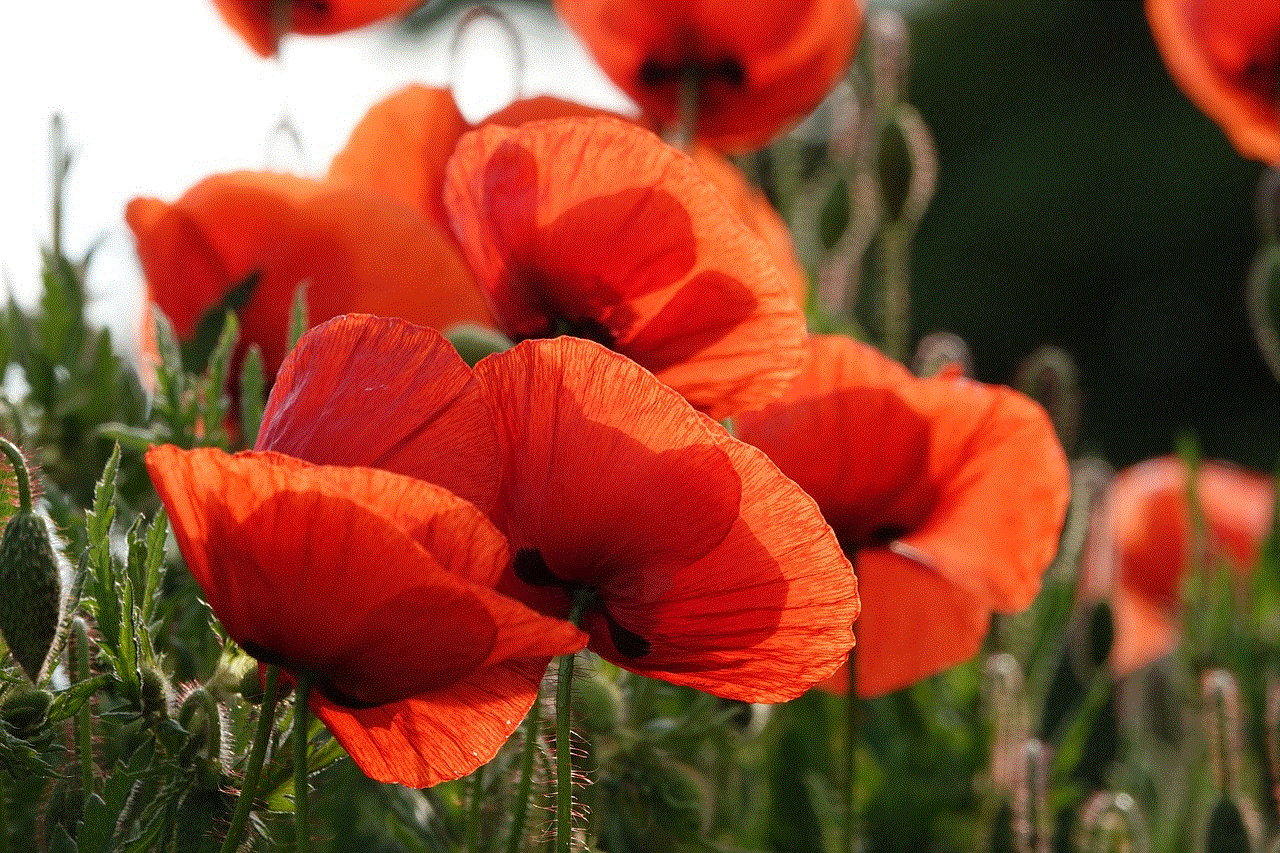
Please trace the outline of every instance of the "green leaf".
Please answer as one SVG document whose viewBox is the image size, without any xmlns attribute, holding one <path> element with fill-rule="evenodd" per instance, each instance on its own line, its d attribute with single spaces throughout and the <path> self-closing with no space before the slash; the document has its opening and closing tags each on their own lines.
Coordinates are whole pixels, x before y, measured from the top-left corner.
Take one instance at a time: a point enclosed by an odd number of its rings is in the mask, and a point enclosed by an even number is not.
<svg viewBox="0 0 1280 853">
<path fill-rule="evenodd" d="M 840 178 L 835 183 L 821 209 L 819 216 L 818 230 L 824 248 L 829 251 L 837 244 L 847 229 L 850 221 L 850 209 L 848 185 L 844 179 Z"/>
<path fill-rule="evenodd" d="M 291 305 L 287 344 L 287 351 L 291 351 L 305 332 L 309 329 L 308 308 L 306 293 L 309 282 L 304 281 L 299 284 L 294 293 Z"/>
<path fill-rule="evenodd" d="M 61 722 L 74 716 L 96 691 L 109 683 L 111 679 L 108 675 L 98 675 L 84 681 L 76 683 L 55 696 L 47 712 L 47 719 L 50 724 Z"/>
<path fill-rule="evenodd" d="M 59 824 L 54 831 L 52 841 L 49 848 L 49 853 L 80 853 L 76 843 L 68 834 L 64 826 Z"/>
<path fill-rule="evenodd" d="M 255 271 L 228 290 L 219 303 L 211 308 L 202 316 L 189 340 L 181 344 L 182 365 L 189 373 L 200 374 L 212 365 L 215 354 L 221 347 L 226 334 L 226 326 L 234 320 L 235 313 L 245 306 L 260 282 L 261 274 Z"/>
<path fill-rule="evenodd" d="M 91 794 L 85 801 L 84 818 L 77 832 L 77 843 L 87 851 L 106 853 L 114 848 L 112 839 L 117 818 L 117 810 L 109 808 L 103 798 L 97 794 Z"/>
<path fill-rule="evenodd" d="M 251 448 L 255 446 L 262 419 L 266 395 L 263 363 L 260 349 L 256 343 L 248 347 L 242 365 L 240 381 L 240 419 L 244 446 Z"/>
</svg>

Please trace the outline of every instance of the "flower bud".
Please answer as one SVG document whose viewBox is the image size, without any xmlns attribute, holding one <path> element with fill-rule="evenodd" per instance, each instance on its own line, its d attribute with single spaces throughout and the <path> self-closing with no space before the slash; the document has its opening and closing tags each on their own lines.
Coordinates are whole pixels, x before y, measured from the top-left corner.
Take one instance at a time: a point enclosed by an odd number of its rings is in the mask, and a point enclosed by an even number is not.
<svg viewBox="0 0 1280 853">
<path fill-rule="evenodd" d="M 19 509 L 9 520 L 0 543 L 0 587 L 6 591 L 0 598 L 0 631 L 12 654 L 33 682 L 37 681 L 53 643 L 60 621 L 61 599 L 61 576 L 58 561 L 46 519 L 29 509 Z"/>
<path fill-rule="evenodd" d="M 45 690 L 20 690 L 6 697 L 0 708 L 0 717 L 8 729 L 16 736 L 24 739 L 36 733 L 44 719 L 52 700 L 52 694 Z"/>
</svg>

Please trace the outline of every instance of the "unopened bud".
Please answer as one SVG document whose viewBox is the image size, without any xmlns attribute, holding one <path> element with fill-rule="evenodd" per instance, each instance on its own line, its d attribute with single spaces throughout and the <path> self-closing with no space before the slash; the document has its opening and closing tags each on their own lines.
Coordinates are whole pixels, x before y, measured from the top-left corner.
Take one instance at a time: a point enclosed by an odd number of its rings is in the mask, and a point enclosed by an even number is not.
<svg viewBox="0 0 1280 853">
<path fill-rule="evenodd" d="M 21 689 L 6 697 L 0 708 L 0 717 L 8 729 L 17 737 L 25 739 L 38 731 L 51 704 L 52 696 L 48 691 L 37 689 Z"/>
<path fill-rule="evenodd" d="M 28 509 L 19 509 L 9 520 L 0 543 L 0 588 L 5 592 L 0 598 L 0 630 L 12 654 L 34 683 L 38 680 L 58 630 L 61 608 L 61 573 L 50 531 L 45 518 Z"/>
<path fill-rule="evenodd" d="M 624 703 L 621 693 L 616 683 L 607 676 L 597 671 L 585 678 L 578 679 L 575 683 L 574 710 L 577 717 L 585 729 L 598 733 L 616 732 L 622 724 Z"/>
<path fill-rule="evenodd" d="M 511 349 L 512 341 L 498 331 L 480 325 L 468 323 L 460 323 L 447 328 L 445 336 L 468 365 L 473 366 L 487 355 Z"/>
</svg>

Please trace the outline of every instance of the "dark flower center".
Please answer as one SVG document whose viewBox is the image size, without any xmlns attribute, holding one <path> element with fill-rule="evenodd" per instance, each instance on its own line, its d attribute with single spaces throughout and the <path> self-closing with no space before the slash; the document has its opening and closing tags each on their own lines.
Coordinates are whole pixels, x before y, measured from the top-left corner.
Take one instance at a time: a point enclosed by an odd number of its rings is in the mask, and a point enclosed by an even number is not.
<svg viewBox="0 0 1280 853">
<path fill-rule="evenodd" d="M 339 706 L 355 710 L 371 708 L 385 703 L 369 702 L 350 695 L 334 685 L 321 673 L 312 671 L 312 689 Z M 265 664 L 277 666 L 284 670 L 294 673 L 304 671 L 307 667 L 285 659 L 276 653 L 250 641 L 246 641 L 240 645 L 250 656 Z"/>
<path fill-rule="evenodd" d="M 643 85 L 656 87 L 679 82 L 686 74 L 695 75 L 702 86 L 720 80 L 733 88 L 741 88 L 745 83 L 745 71 L 741 63 L 734 57 L 725 57 L 715 61 L 704 62 L 700 61 L 672 63 L 649 57 L 643 62 L 638 70 L 638 79 Z"/>
<path fill-rule="evenodd" d="M 562 588 L 571 599 L 584 590 L 590 592 L 593 602 L 589 607 L 595 607 L 602 616 L 608 628 L 613 645 L 624 657 L 634 660 L 646 656 L 652 648 L 649 641 L 618 623 L 601 600 L 597 589 L 561 579 L 549 568 L 541 552 L 535 548 L 524 548 L 517 551 L 513 563 L 514 574 L 522 581 L 532 586 Z"/>
</svg>

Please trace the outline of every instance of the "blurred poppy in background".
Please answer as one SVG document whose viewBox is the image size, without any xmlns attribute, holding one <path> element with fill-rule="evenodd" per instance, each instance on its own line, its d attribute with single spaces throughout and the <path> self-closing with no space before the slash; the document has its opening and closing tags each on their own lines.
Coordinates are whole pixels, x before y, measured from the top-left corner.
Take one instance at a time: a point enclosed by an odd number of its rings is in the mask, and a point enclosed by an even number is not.
<svg viewBox="0 0 1280 853">
<path fill-rule="evenodd" d="M 1146 10 L 1151 29 L 1172 77 L 1201 110 L 1218 123 L 1242 156 L 1273 164 L 1280 163 L 1280 124 L 1277 117 L 1277 100 L 1280 95 L 1280 5 L 1272 2 L 1239 2 L 1235 0 L 1146 0 Z"/>
<path fill-rule="evenodd" d="M 1141 462 L 1118 473 L 1112 480 L 1091 531 L 1082 584 L 1085 595 L 1110 598 L 1116 630 L 1110 658 L 1114 673 L 1126 675 L 1167 654 L 1177 642 L 1182 588 L 1189 571 L 1226 564 L 1241 575 L 1257 565 L 1262 542 L 1271 528 L 1275 503 L 1274 485 L 1270 477 L 1218 462 L 1201 462 L 1191 479 L 1186 463 L 1178 457 L 1164 457 Z M 1203 530 L 1197 533 L 1197 517 L 1202 520 Z"/>
<path fill-rule="evenodd" d="M 315 678 L 308 704 L 367 775 L 376 780 L 423 787 L 467 774 L 491 758 L 532 706 L 549 659 L 579 649 L 587 639 L 568 622 L 540 615 L 494 590 L 511 558 L 505 539 L 474 506 L 441 488 L 382 470 L 318 466 L 275 453 L 226 454 L 214 449 L 183 450 L 164 445 L 146 453 L 148 472 L 166 508 L 183 557 L 228 635 L 259 661 L 280 666 L 290 677 L 306 671 Z"/>
<path fill-rule="evenodd" d="M 214 4 L 228 25 L 237 32 L 254 51 L 265 58 L 277 54 L 281 38 L 289 32 L 307 35 L 329 35 L 366 26 L 379 20 L 408 12 L 418 5 L 421 0 L 214 0 Z"/>
<path fill-rule="evenodd" d="M 758 0 L 747 5 L 731 0 L 556 0 L 556 10 L 586 45 L 607 75 L 662 126 L 680 119 L 682 87 L 690 84 L 696 93 L 694 137 L 720 150 L 735 152 L 757 148 L 811 112 L 844 73 L 853 55 L 862 18 L 859 0 Z"/>
<path fill-rule="evenodd" d="M 872 696 L 895 690 L 971 657 L 981 647 L 992 611 L 1011 612 L 1027 608 L 1039 590 L 1042 573 L 1055 555 L 1069 497 L 1068 466 L 1049 418 L 1039 406 L 1020 393 L 948 374 L 919 380 L 869 346 L 841 336 L 812 337 L 805 369 L 784 397 L 763 410 L 735 418 L 740 438 L 763 449 L 782 471 L 813 496 L 853 562 L 864 607 L 856 627 L 856 688 L 859 695 Z M 841 692 L 848 688 L 847 669 L 825 686 Z"/>
<path fill-rule="evenodd" d="M 463 137 L 446 170 L 445 205 L 469 263 L 488 295 L 499 327 L 515 341 L 567 334 L 594 340 L 640 363 L 706 413 L 717 418 L 762 405 L 779 395 L 797 372 L 803 357 L 804 319 L 764 245 L 736 217 L 721 194 L 687 158 L 641 128 L 609 118 L 563 119 L 529 123 L 514 129 L 488 125 Z"/>
<path fill-rule="evenodd" d="M 305 284 L 309 323 L 313 325 L 346 312 L 361 311 L 404 318 L 441 329 L 462 321 L 485 322 L 490 314 L 467 266 L 443 232 L 401 204 L 370 192 L 277 173 L 238 172 L 205 178 L 172 204 L 151 198 L 134 198 L 125 211 L 149 287 L 149 297 L 170 317 L 179 340 L 192 341 L 208 314 L 234 308 L 239 317 L 241 334 L 237 359 L 251 343 L 260 346 L 269 380 L 284 359 L 291 305 L 297 288 Z"/>
</svg>

